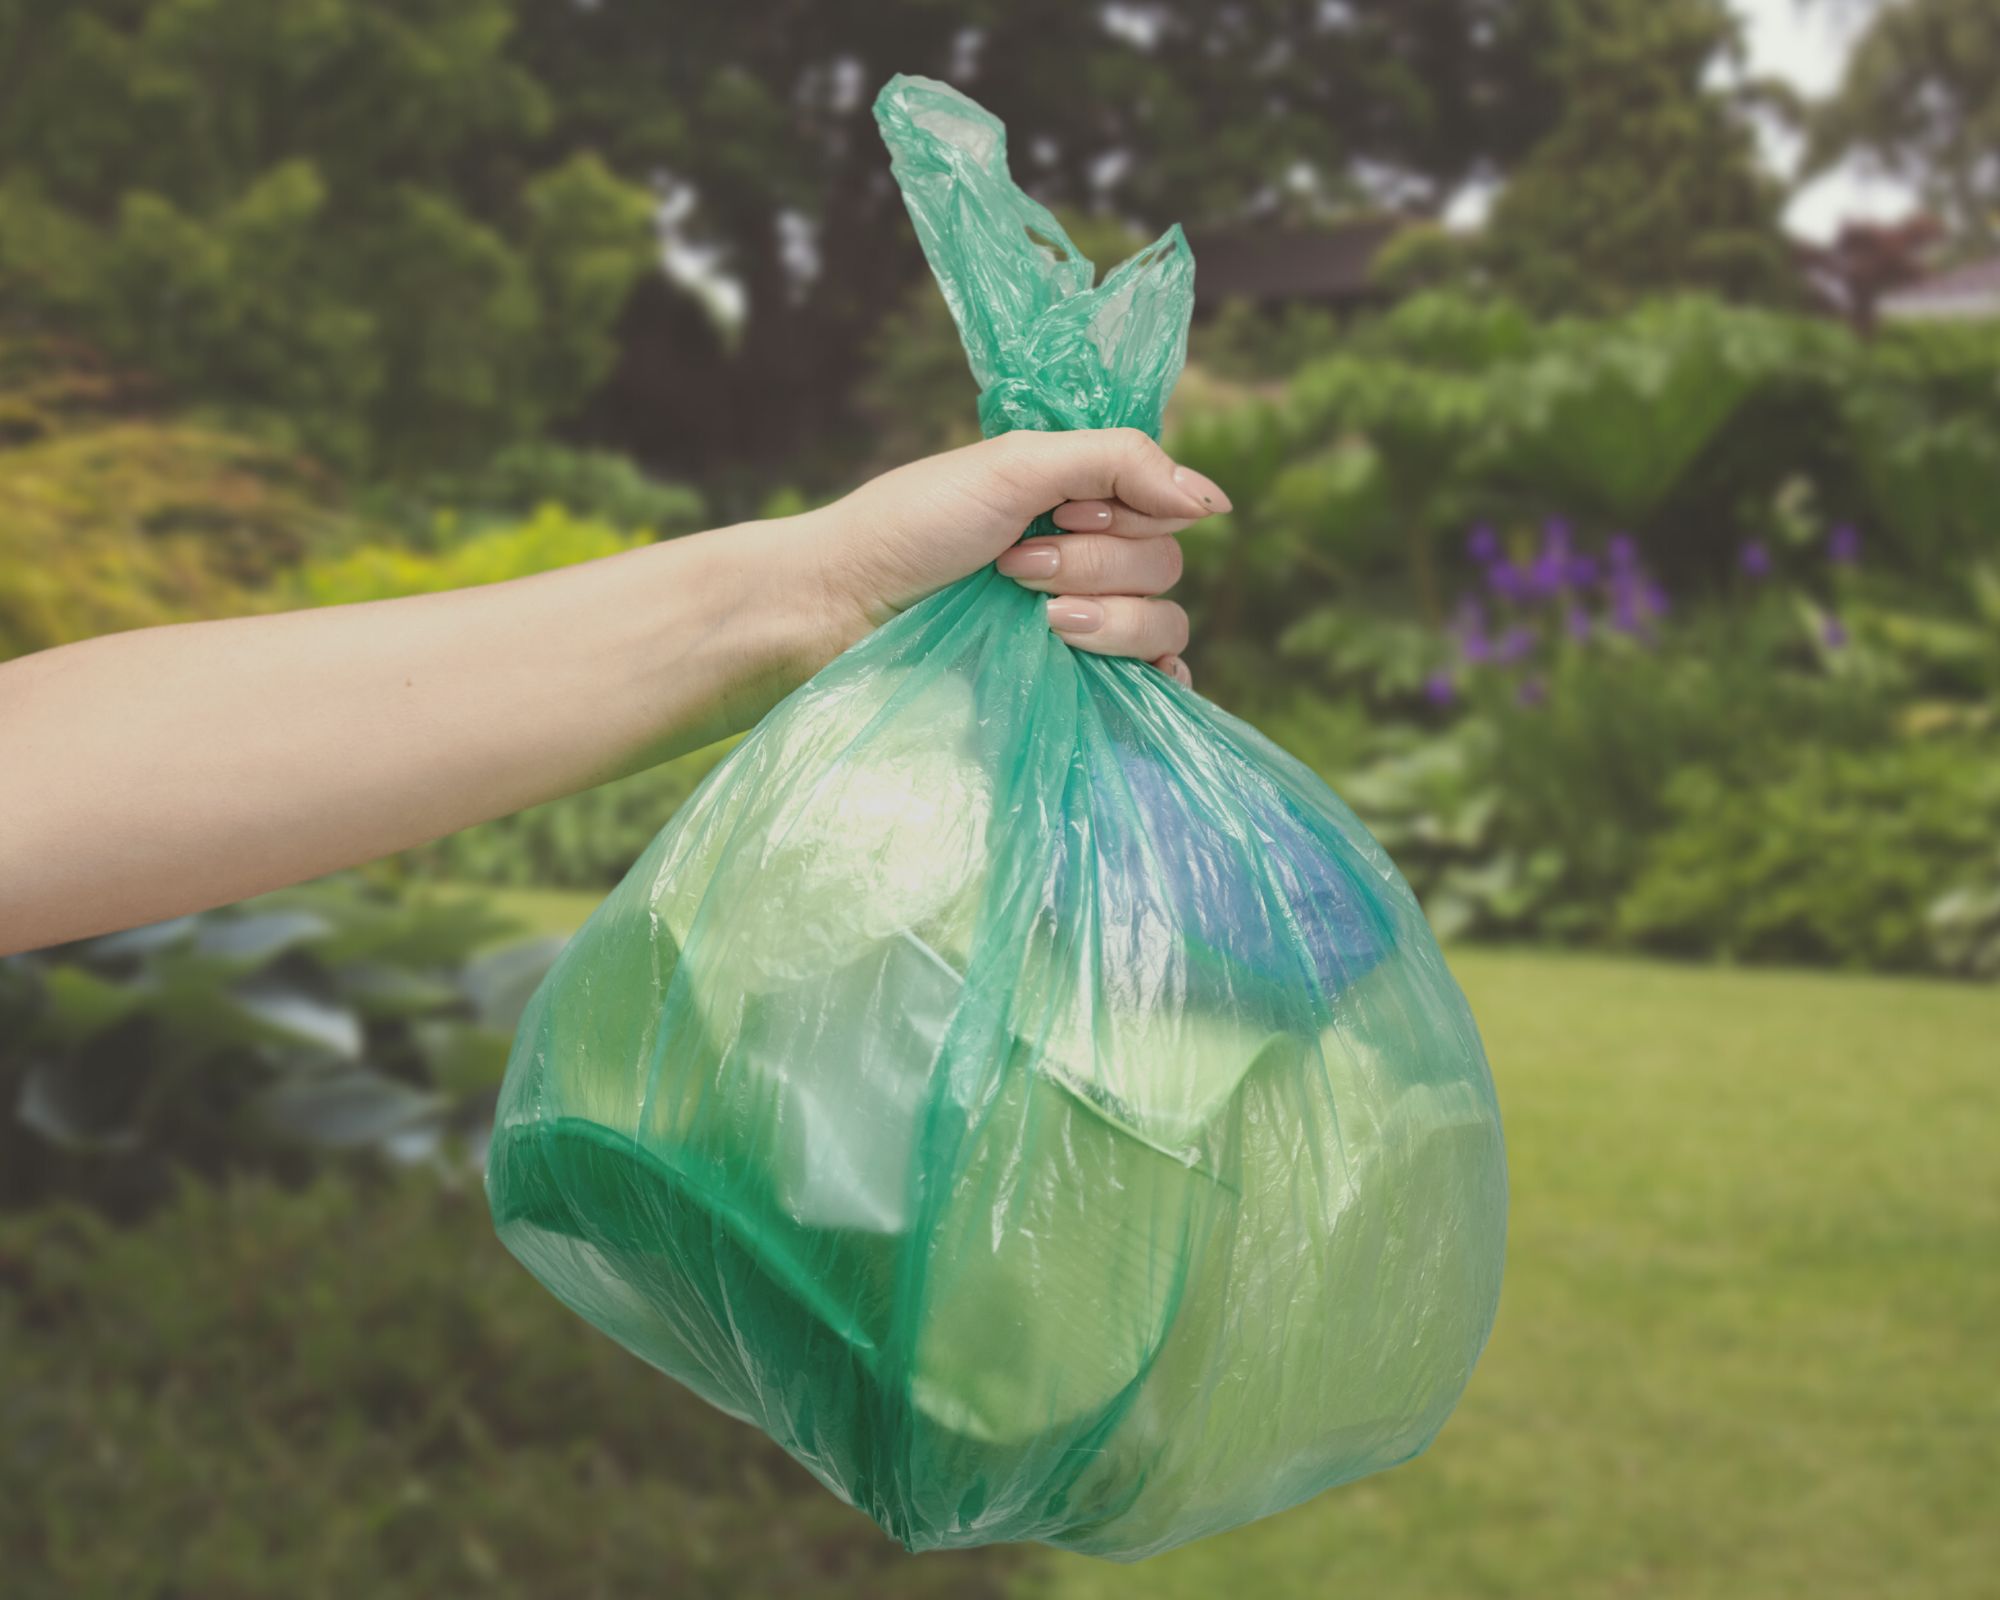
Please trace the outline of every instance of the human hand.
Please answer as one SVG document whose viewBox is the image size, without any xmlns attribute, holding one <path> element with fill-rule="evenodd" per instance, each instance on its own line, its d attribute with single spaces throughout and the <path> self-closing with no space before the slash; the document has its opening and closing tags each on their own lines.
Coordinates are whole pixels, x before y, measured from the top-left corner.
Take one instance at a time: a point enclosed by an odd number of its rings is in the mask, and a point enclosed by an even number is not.
<svg viewBox="0 0 2000 1600">
<path fill-rule="evenodd" d="M 825 524 L 814 532 L 827 568 L 827 585 L 856 637 L 927 595 L 993 561 L 1002 574 L 1049 598 L 1048 620 L 1059 636 L 1079 650 L 1143 658 L 1187 684 L 1188 617 L 1177 604 L 1159 598 L 1182 574 L 1182 555 L 1174 536 L 1202 517 L 1231 510 L 1230 500 L 1211 479 L 1175 464 L 1156 442 L 1135 429 L 1109 429 L 1056 433 L 1016 432 L 912 463 L 880 476 L 814 515 Z M 1050 511 L 1063 536 L 1015 543 L 1034 517 Z"/>
</svg>

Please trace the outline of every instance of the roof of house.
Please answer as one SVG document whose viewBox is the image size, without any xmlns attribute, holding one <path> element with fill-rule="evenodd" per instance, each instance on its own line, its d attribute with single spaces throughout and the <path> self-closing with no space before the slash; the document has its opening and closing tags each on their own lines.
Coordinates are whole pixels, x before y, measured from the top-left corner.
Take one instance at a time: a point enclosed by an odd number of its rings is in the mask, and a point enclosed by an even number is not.
<svg viewBox="0 0 2000 1600">
<path fill-rule="evenodd" d="M 2000 255 L 1971 262 L 1907 285 L 1883 297 L 1880 308 L 1883 316 L 1907 319 L 2000 316 Z"/>
<path fill-rule="evenodd" d="M 1317 231 L 1271 227 L 1191 229 L 1188 239 L 1196 261 L 1198 287 L 1204 300 L 1246 299 L 1256 301 L 1353 299 L 1371 293 L 1370 269 L 1384 243 L 1407 224 L 1403 218 L 1389 217 L 1356 221 Z"/>
</svg>

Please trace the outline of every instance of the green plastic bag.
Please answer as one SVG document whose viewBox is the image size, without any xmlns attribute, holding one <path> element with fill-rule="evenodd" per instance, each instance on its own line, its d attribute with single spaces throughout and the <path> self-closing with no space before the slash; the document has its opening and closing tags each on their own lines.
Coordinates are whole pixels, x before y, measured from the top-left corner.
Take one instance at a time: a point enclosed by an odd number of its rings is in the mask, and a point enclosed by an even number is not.
<svg viewBox="0 0 2000 1600">
<path fill-rule="evenodd" d="M 1038 598 L 987 569 L 914 607 L 837 660 L 773 711 L 694 795 L 567 948 L 525 1014 L 498 1108 L 487 1182 L 501 1238 L 578 1313 L 718 1407 L 757 1426 L 913 1550 L 1029 1539 L 1128 1560 L 1267 1514 L 1424 1449 L 1452 1408 L 1489 1333 L 1500 1282 L 1507 1183 L 1496 1105 L 1474 1024 L 1408 889 L 1373 839 L 1322 783 L 1256 733 L 1145 665 L 1072 651 L 1047 629 Z M 1184 356 L 1194 267 L 1178 228 L 1098 284 L 1058 223 L 1009 181 L 1002 125 L 943 84 L 898 77 L 875 108 L 907 203 L 971 357 L 986 431 L 1130 425 L 1154 432 Z"/>
</svg>

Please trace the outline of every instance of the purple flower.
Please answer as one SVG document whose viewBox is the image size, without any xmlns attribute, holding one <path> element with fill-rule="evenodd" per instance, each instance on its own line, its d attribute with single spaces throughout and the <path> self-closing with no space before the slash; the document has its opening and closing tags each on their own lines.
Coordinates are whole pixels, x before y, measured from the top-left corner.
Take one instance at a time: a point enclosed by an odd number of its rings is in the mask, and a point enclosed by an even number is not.
<svg viewBox="0 0 2000 1600">
<path fill-rule="evenodd" d="M 1536 560 L 1528 571 L 1526 587 L 1529 597 L 1553 597 L 1561 592 L 1567 581 L 1567 560 L 1559 551 L 1545 550 Z"/>
<path fill-rule="evenodd" d="M 1440 669 L 1430 674 L 1424 685 L 1425 698 L 1434 706 L 1443 707 L 1451 705 L 1456 697 L 1456 686 L 1451 674 Z"/>
<path fill-rule="evenodd" d="M 1528 574 L 1509 560 L 1503 559 L 1493 563 L 1488 569 L 1488 586 L 1495 595 L 1507 600 L 1517 600 L 1524 597 L 1528 587 Z"/>
<path fill-rule="evenodd" d="M 1670 598 L 1663 586 L 1656 581 L 1648 579 L 1638 585 L 1638 602 L 1641 610 L 1648 616 L 1664 617 L 1670 609 Z"/>
<path fill-rule="evenodd" d="M 1636 542 L 1628 533 L 1614 534 L 1607 542 L 1606 549 L 1610 566 L 1614 572 L 1629 572 L 1637 568 L 1638 552 Z"/>
<path fill-rule="evenodd" d="M 1465 661 L 1476 664 L 1489 660 L 1491 656 L 1491 645 L 1487 634 L 1485 609 L 1477 597 L 1467 596 L 1461 600 L 1457 608 L 1455 622 L 1462 656 Z"/>
<path fill-rule="evenodd" d="M 1494 649 L 1494 660 L 1502 664 L 1509 664 L 1522 660 L 1532 652 L 1538 640 L 1534 631 L 1526 627 L 1518 626 L 1509 629 L 1497 643 Z"/>
<path fill-rule="evenodd" d="M 1624 583 L 1616 583 L 1613 589 L 1610 625 L 1614 631 L 1624 634 L 1632 634 L 1637 632 L 1639 625 L 1637 598 L 1631 585 Z"/>
<path fill-rule="evenodd" d="M 1579 642 L 1588 640 L 1592 631 L 1592 622 L 1590 616 L 1581 606 L 1571 605 L 1567 610 L 1565 616 L 1565 630 L 1570 638 Z"/>
<path fill-rule="evenodd" d="M 1572 531 L 1570 523 L 1565 518 L 1551 517 L 1544 522 L 1544 552 L 1557 557 L 1566 557 L 1571 549 Z"/>
<path fill-rule="evenodd" d="M 1519 704 L 1525 707 L 1539 706 L 1546 700 L 1547 690 L 1545 682 L 1538 676 L 1530 676 L 1523 679 L 1517 688 L 1516 697 Z"/>
<path fill-rule="evenodd" d="M 1828 537 L 1827 557 L 1830 562 L 1837 565 L 1853 565 L 1859 561 L 1861 550 L 1861 539 L 1858 529 L 1850 524 L 1841 524 L 1831 530 Z"/>
<path fill-rule="evenodd" d="M 1497 534 L 1491 525 L 1482 523 L 1475 526 L 1470 530 L 1466 540 L 1466 552 L 1476 562 L 1485 563 L 1492 562 L 1499 553 L 1499 542 Z"/>
<path fill-rule="evenodd" d="M 1827 648 L 1837 650 L 1846 646 L 1849 640 L 1848 631 L 1838 617 L 1830 615 L 1823 622 L 1821 634 L 1823 643 Z"/>
<path fill-rule="evenodd" d="M 1744 543 L 1739 554 L 1739 566 L 1743 573 L 1752 580 L 1760 581 L 1767 577 L 1771 570 L 1771 559 L 1768 549 L 1762 541 L 1753 539 Z"/>
<path fill-rule="evenodd" d="M 1597 581 L 1599 573 L 1599 564 L 1595 557 L 1578 556 L 1571 559 L 1568 564 L 1567 575 L 1568 583 L 1579 588 L 1590 586 Z"/>
</svg>

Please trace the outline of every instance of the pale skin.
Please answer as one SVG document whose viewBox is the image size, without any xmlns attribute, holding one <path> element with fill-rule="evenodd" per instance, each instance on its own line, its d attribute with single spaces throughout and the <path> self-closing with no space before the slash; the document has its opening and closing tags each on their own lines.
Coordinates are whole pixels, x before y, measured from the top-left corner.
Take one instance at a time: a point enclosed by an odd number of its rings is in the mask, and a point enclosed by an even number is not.
<svg viewBox="0 0 2000 1600">
<path fill-rule="evenodd" d="M 0 955 L 205 909 L 364 862 L 651 765 L 748 726 L 789 690 L 897 611 L 989 563 L 1048 599 L 1049 625 L 1076 649 L 1143 659 L 1186 683 L 1187 615 L 1160 595 L 1180 577 L 1179 531 L 1231 505 L 1221 489 L 1131 429 L 1007 436 L 902 466 L 813 513 L 711 531 L 517 581 L 406 599 L 146 629 L 85 641 L 0 664 Z M 1052 510 L 1064 537 L 1016 542 L 1033 517 Z"/>
</svg>

